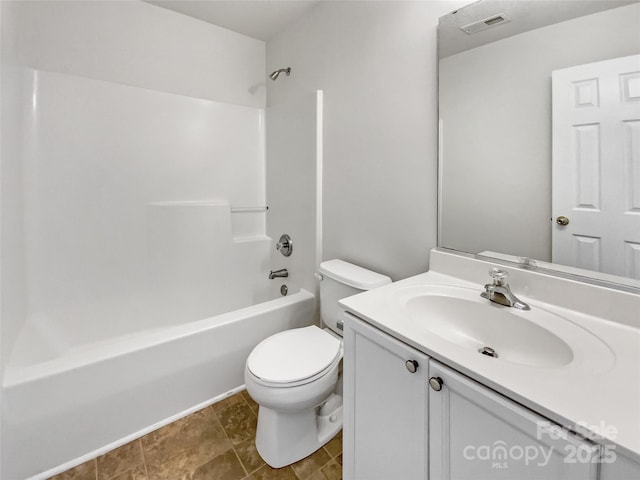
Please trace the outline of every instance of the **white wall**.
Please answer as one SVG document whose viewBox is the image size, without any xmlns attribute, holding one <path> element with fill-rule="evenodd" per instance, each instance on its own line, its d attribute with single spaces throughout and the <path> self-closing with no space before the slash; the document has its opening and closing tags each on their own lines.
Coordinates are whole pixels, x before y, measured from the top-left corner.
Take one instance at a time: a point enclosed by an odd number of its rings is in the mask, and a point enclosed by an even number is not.
<svg viewBox="0 0 640 480">
<path fill-rule="evenodd" d="M 24 1 L 10 7 L 16 9 L 15 28 L 19 35 L 21 63 L 38 69 L 78 75 L 156 90 L 236 104 L 260 107 L 265 107 L 265 46 L 263 42 L 163 8 L 137 1 Z"/>
<path fill-rule="evenodd" d="M 11 351 L 11 347 L 17 335 L 26 311 L 26 287 L 24 253 L 24 239 L 22 223 L 23 212 L 22 195 L 22 164 L 21 160 L 22 112 L 21 70 L 17 67 L 17 36 L 14 13 L 8 2 L 0 2 L 1 38 L 1 81 L 0 104 L 1 108 L 0 167 L 0 203 L 2 210 L 0 217 L 0 283 L 1 287 L 0 302 L 0 365 L 4 365 Z"/>
<path fill-rule="evenodd" d="M 557 69 L 629 55 L 640 52 L 640 4 L 633 4 L 534 30 L 445 58 L 440 63 L 440 113 L 444 126 L 442 209 L 442 246 L 475 253 L 486 250 L 551 261 L 551 72 Z"/>
<path fill-rule="evenodd" d="M 428 252 L 436 243 L 436 159 L 437 155 L 436 30 L 438 18 L 466 2 L 320 2 L 314 9 L 267 44 L 267 71 L 289 66 L 293 74 L 268 83 L 268 105 L 275 105 L 315 90 L 324 90 L 324 143 L 323 259 L 341 258 L 389 275 L 397 279 L 424 271 L 428 266 Z"/>
<path fill-rule="evenodd" d="M 288 234 L 292 237 L 293 249 L 291 256 L 287 257 L 276 251 L 272 252 L 270 270 L 285 268 L 289 269 L 289 278 L 273 280 L 276 284 L 291 283 L 304 288 L 311 292 L 315 292 L 317 283 L 313 274 L 316 270 L 316 248 L 317 232 L 316 228 L 317 162 L 322 160 L 318 157 L 317 143 L 319 106 L 318 98 L 321 93 L 314 92 L 271 107 L 266 110 L 267 139 L 266 143 L 267 161 L 266 171 L 268 212 L 267 217 L 267 235 L 277 242 L 281 234 Z"/>
</svg>

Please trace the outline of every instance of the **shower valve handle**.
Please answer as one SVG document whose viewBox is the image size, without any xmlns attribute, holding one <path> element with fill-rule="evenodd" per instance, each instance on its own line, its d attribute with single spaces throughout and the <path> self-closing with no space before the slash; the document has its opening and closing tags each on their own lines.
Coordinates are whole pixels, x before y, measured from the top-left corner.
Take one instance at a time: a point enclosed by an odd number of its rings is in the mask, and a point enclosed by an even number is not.
<svg viewBox="0 0 640 480">
<path fill-rule="evenodd" d="M 286 234 L 283 234 L 276 245 L 276 249 L 286 257 L 290 256 L 292 252 L 292 242 L 290 236 Z"/>
</svg>

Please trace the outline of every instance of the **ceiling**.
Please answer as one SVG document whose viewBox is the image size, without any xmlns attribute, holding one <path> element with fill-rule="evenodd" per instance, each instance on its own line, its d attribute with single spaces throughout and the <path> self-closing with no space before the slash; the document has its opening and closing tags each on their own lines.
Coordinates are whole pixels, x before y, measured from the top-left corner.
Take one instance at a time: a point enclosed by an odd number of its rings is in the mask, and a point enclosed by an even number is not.
<svg viewBox="0 0 640 480">
<path fill-rule="evenodd" d="M 289 24 L 294 21 L 312 8 L 319 0 L 143 0 L 149 3 L 211 23 L 219 26 L 260 40 L 267 41 Z"/>
<path fill-rule="evenodd" d="M 488 0 L 482 0 L 459 9 L 441 18 L 439 25 L 439 54 L 441 58 L 496 41 L 504 38 L 548 25 L 599 12 L 605 10 L 635 3 L 639 0 Z M 503 14 L 509 16 L 513 21 L 470 35 L 464 33 L 459 27 L 490 17 L 496 14 Z"/>
</svg>

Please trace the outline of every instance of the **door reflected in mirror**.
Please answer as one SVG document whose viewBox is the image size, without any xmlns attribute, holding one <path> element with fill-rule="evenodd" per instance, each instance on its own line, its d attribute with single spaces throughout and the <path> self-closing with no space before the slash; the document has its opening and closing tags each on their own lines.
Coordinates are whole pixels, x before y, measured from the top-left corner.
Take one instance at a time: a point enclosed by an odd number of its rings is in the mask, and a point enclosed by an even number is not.
<svg viewBox="0 0 640 480">
<path fill-rule="evenodd" d="M 482 0 L 441 18 L 439 29 L 440 170 L 439 247 L 531 263 L 625 284 L 640 285 L 640 37 L 637 33 L 640 22 L 640 2 L 595 1 L 498 1 Z M 461 28 L 498 15 L 511 19 L 470 35 Z"/>
</svg>

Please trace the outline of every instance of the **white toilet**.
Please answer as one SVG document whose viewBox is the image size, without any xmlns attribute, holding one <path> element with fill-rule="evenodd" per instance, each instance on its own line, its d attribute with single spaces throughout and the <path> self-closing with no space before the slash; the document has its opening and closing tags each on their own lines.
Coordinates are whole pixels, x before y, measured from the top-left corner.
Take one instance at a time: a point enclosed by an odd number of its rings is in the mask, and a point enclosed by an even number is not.
<svg viewBox="0 0 640 480">
<path fill-rule="evenodd" d="M 259 405 L 256 445 L 258 452 L 271 467 L 278 468 L 291 464 L 309 455 L 320 448 L 342 429 L 342 382 L 340 372 L 342 353 L 342 310 L 337 302 L 343 298 L 390 283 L 390 278 L 346 262 L 336 259 L 321 263 L 320 303 L 321 317 L 328 330 L 313 326 L 284 331 L 271 336 L 257 345 L 248 357 L 245 367 L 245 384 L 249 394 Z"/>
</svg>

